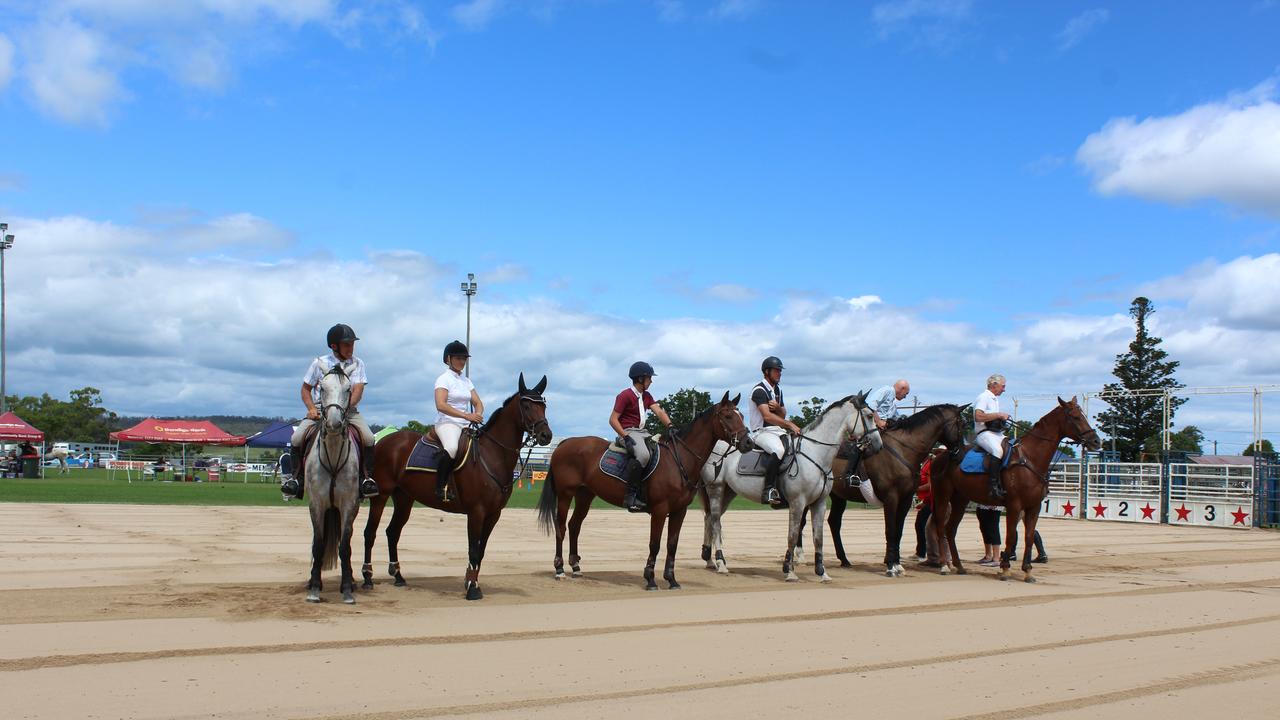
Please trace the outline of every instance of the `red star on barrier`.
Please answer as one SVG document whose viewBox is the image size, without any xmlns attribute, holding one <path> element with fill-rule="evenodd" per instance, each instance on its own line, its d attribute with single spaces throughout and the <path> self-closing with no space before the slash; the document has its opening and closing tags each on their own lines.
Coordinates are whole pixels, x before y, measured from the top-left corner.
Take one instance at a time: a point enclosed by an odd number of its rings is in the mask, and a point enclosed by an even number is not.
<svg viewBox="0 0 1280 720">
<path fill-rule="evenodd" d="M 1237 511 L 1230 513 L 1234 518 L 1233 525 L 1237 524 L 1246 525 L 1244 518 L 1248 516 L 1248 513 L 1242 511 L 1242 507 L 1238 506 Z"/>
<path fill-rule="evenodd" d="M 1069 502 L 1062 505 L 1064 513 L 1068 516 L 1074 517 L 1074 512 L 1075 506 Z"/>
<path fill-rule="evenodd" d="M 1175 509 L 1177 516 L 1176 521 L 1189 521 L 1189 515 L 1191 511 L 1189 508 L 1186 508 L 1185 503 L 1180 507 Z"/>
<path fill-rule="evenodd" d="M 1143 507 L 1139 509 L 1143 512 L 1142 519 L 1154 519 L 1153 516 L 1154 508 L 1150 506 L 1149 502 Z"/>
<path fill-rule="evenodd" d="M 1104 517 L 1107 507 L 1100 502 L 1099 501 L 1098 505 L 1092 506 L 1095 513 L 1095 517 Z"/>
</svg>

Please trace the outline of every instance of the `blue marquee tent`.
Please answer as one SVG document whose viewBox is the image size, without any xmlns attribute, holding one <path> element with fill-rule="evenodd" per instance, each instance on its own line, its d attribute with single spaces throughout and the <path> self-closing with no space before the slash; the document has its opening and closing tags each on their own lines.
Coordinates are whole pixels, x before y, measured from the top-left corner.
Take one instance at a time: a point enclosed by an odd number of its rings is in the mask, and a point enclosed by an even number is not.
<svg viewBox="0 0 1280 720">
<path fill-rule="evenodd" d="M 295 427 L 289 423 L 277 421 L 271 423 L 265 428 L 247 439 L 246 446 L 252 447 L 287 448 Z"/>
</svg>

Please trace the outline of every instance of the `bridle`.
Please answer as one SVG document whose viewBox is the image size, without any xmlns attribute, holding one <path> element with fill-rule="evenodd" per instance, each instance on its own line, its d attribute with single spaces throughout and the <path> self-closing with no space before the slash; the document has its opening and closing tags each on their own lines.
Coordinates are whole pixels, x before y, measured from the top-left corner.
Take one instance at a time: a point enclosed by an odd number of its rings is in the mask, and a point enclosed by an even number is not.
<svg viewBox="0 0 1280 720">
<path fill-rule="evenodd" d="M 342 451 L 336 463 L 331 463 L 325 451 L 327 444 L 322 440 L 334 434 L 328 428 L 328 424 L 326 420 L 327 412 L 330 408 L 336 408 L 340 411 L 341 419 L 340 427 L 336 432 L 344 437 L 347 433 L 349 425 L 348 416 L 349 408 L 348 402 L 333 402 L 323 403 L 320 407 L 321 420 L 319 424 L 319 433 L 317 433 L 316 444 L 320 447 L 316 448 L 318 462 L 331 478 L 336 476 L 336 469 L 345 465 L 350 457 L 352 442 L 343 443 Z M 324 376 L 336 375 L 349 384 L 349 378 L 339 365 L 334 365 Z M 333 484 L 331 483 L 329 492 L 333 493 Z M 325 396 L 322 390 L 322 401 Z"/>
<path fill-rule="evenodd" d="M 518 456 L 521 448 L 527 448 L 524 461 L 520 465 L 522 471 L 527 466 L 532 450 L 537 445 L 537 433 L 542 427 L 550 434 L 550 426 L 544 415 L 531 424 L 524 406 L 524 402 L 537 403 L 546 406 L 546 400 L 539 394 L 528 392 L 519 394 L 515 399 L 520 413 L 520 426 L 523 432 L 523 437 L 519 447 L 509 447 L 473 423 L 468 430 L 474 441 L 486 440 L 509 452 L 514 452 Z M 504 481 L 495 475 L 484 458 L 484 452 L 477 452 L 477 456 L 485 472 L 504 494 L 510 494 L 514 485 L 514 477 Z"/>
<path fill-rule="evenodd" d="M 705 457 L 698 454 L 685 442 L 681 434 L 672 431 L 666 436 L 670 438 L 668 443 L 672 448 L 672 453 L 682 480 L 682 486 L 686 488 L 696 487 L 702 481 L 700 472 L 696 480 L 691 482 L 688 474 L 683 465 L 678 449 L 673 446 L 677 443 L 688 451 L 693 457 L 699 461 L 697 467 L 702 468 L 714 453 L 714 444 Z M 734 434 L 726 418 L 716 412 L 716 421 L 720 423 L 724 436 L 734 438 L 733 446 L 740 448 L 746 436 L 745 427 L 741 434 Z M 720 461 L 723 462 L 723 455 Z"/>
</svg>

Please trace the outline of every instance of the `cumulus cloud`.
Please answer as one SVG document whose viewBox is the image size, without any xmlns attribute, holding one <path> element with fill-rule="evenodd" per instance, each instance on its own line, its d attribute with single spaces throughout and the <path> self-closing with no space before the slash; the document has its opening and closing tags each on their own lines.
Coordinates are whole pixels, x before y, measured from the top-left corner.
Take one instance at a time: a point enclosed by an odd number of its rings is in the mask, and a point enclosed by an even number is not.
<svg viewBox="0 0 1280 720">
<path fill-rule="evenodd" d="M 1181 204 L 1210 198 L 1248 210 L 1280 218 L 1280 104 L 1276 103 L 1277 85 L 1274 78 L 1245 93 L 1234 95 L 1222 101 L 1200 104 L 1176 115 L 1146 118 L 1140 121 L 1132 117 L 1114 119 L 1086 139 L 1076 153 L 1076 160 L 1092 177 L 1093 187 L 1104 195 L 1130 194 L 1152 200 Z"/>
<path fill-rule="evenodd" d="M 238 65 L 274 43 L 274 36 L 310 25 L 322 27 L 343 43 L 358 44 L 362 31 L 393 42 L 406 37 L 433 46 L 437 38 L 419 9 L 405 0 L 196 0 L 187 3 L 164 0 L 64 0 L 33 5 L 25 17 L 15 10 L 12 37 L 22 38 L 17 48 L 0 34 L 0 90 L 18 62 L 30 98 L 42 112 L 67 123 L 100 126 L 109 122 L 113 109 L 130 96 L 121 78 L 130 70 L 143 69 L 167 74 L 182 85 L 206 91 L 221 91 L 233 82 Z"/>
<path fill-rule="evenodd" d="M 1059 49 L 1063 51 L 1068 50 L 1078 44 L 1089 34 L 1109 20 L 1109 10 L 1099 8 L 1086 11 L 1072 18 L 1058 35 Z"/>
<path fill-rule="evenodd" d="M 9 391 L 65 397 L 69 390 L 89 385 L 100 388 L 111 410 L 142 415 L 244 414 L 297 415 L 300 376 L 310 358 L 325 351 L 322 333 L 336 321 L 352 324 L 362 338 L 357 350 L 369 365 L 371 384 L 362 409 L 379 424 L 431 419 L 430 389 L 444 344 L 465 334 L 465 298 L 456 290 L 462 271 L 415 250 L 379 252 L 353 257 L 291 254 L 290 233 L 255 215 L 239 214 L 160 227 L 119 225 L 80 217 L 8 218 L 21 241 L 8 255 Z M 757 378 L 760 357 L 781 355 L 789 368 L 784 381 L 791 397 L 837 397 L 906 376 L 923 402 L 969 402 L 992 371 L 1009 376 L 1011 397 L 1096 390 L 1107 380 L 1115 357 L 1133 337 L 1125 307 L 1103 316 L 1055 314 L 1032 318 L 1005 332 L 986 332 L 962 322 L 929 320 L 914 309 L 891 306 L 877 297 L 794 297 L 775 308 L 770 316 L 728 320 L 689 317 L 650 321 L 621 318 L 540 299 L 501 299 L 487 294 L 472 301 L 472 376 L 490 407 L 513 391 L 520 371 L 531 381 L 549 375 L 549 416 L 558 436 L 603 433 L 610 399 L 626 382 L 625 369 L 638 358 L 653 363 L 659 372 L 658 396 L 694 386 L 714 393 L 743 391 Z M 1143 289 L 1161 304 L 1153 326 L 1182 366 L 1179 377 L 1190 385 L 1273 383 L 1280 377 L 1280 360 L 1266 350 L 1280 341 L 1280 297 L 1264 283 L 1280 269 L 1279 255 L 1199 266 Z M 479 279 L 502 276 L 499 265 L 476 268 Z M 261 238 L 283 250 L 263 255 Z M 1247 405 L 1240 422 L 1248 428 Z"/>
</svg>

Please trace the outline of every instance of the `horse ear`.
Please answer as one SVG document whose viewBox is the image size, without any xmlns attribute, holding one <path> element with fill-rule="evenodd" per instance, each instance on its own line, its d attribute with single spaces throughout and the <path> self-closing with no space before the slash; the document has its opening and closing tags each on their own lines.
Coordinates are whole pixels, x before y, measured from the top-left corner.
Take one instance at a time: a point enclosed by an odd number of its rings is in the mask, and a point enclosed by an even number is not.
<svg viewBox="0 0 1280 720">
<path fill-rule="evenodd" d="M 967 403 L 964 405 L 959 407 L 958 409 L 961 413 L 962 412 L 970 408 L 972 404 L 971 403 Z"/>
<path fill-rule="evenodd" d="M 734 396 L 731 401 L 732 405 L 736 406 L 739 404 L 741 397 L 741 393 Z M 726 395 L 727 397 L 727 390 Z"/>
<path fill-rule="evenodd" d="M 725 391 L 725 392 L 719 404 L 727 404 L 729 399 L 728 391 Z"/>
<path fill-rule="evenodd" d="M 519 375 L 519 383 L 518 388 L 521 394 L 527 393 L 527 389 L 523 375 L 522 371 Z"/>
<path fill-rule="evenodd" d="M 545 374 L 540 381 L 533 390 L 536 394 L 541 395 L 545 389 L 547 385 L 548 380 Z"/>
<path fill-rule="evenodd" d="M 1060 397 L 1062 396 L 1057 396 L 1057 399 L 1060 405 L 1065 406 L 1069 404 Z"/>
</svg>

